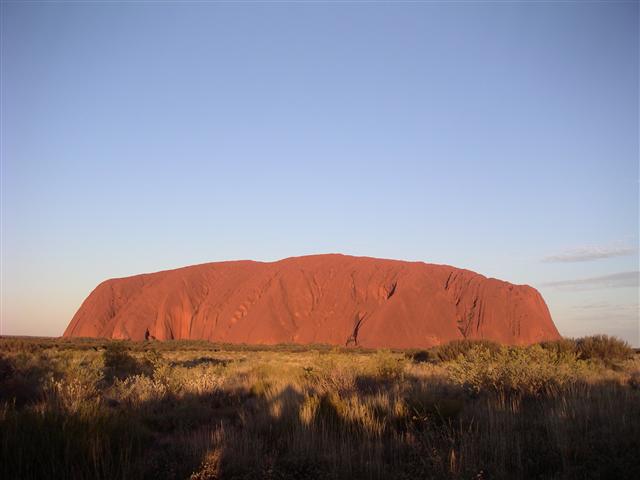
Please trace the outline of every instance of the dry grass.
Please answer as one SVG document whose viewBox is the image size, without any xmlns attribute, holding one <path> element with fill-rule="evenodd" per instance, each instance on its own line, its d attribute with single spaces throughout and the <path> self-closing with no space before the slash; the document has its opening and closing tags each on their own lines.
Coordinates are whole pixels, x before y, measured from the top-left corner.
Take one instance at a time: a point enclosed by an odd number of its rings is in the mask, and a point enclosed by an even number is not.
<svg viewBox="0 0 640 480">
<path fill-rule="evenodd" d="M 214 345 L 201 342 L 136 343 L 132 342 L 0 339 L 0 477 L 8 479 L 53 478 L 108 478 L 276 479 L 543 478 L 640 478 L 640 360 L 606 338 L 510 349 L 486 343 L 466 342 L 427 352 L 364 351 L 317 347 L 281 346 L 266 348 Z"/>
</svg>

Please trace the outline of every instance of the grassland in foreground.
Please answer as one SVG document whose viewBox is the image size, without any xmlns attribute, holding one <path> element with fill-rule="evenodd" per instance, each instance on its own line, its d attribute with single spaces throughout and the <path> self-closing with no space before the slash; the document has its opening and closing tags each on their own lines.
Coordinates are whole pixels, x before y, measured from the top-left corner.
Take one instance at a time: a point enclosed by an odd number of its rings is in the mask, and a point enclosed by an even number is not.
<svg viewBox="0 0 640 480">
<path fill-rule="evenodd" d="M 522 347 L 501 347 L 489 342 L 456 342 L 427 351 L 371 351 L 313 346 L 244 347 L 195 342 L 122 342 L 99 340 L 0 339 L 0 477 L 4 479 L 121 479 L 128 478 L 255 479 L 395 479 L 640 478 L 640 358 L 621 341 L 601 336 Z"/>
</svg>

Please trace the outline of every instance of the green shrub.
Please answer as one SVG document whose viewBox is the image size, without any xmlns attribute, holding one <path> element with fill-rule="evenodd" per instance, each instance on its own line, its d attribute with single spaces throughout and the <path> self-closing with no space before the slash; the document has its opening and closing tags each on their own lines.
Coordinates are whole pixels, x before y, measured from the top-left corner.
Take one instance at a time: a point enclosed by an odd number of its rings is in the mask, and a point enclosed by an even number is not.
<svg viewBox="0 0 640 480">
<path fill-rule="evenodd" d="M 448 363 L 448 369 L 451 379 L 464 386 L 474 393 L 485 391 L 496 392 L 502 394 L 515 394 L 538 395 L 554 390 L 559 386 L 578 380 L 584 368 L 583 362 L 579 362 L 575 356 L 562 356 L 560 362 L 558 356 L 554 352 L 544 349 L 539 345 L 533 345 L 529 347 L 502 347 L 496 353 L 481 345 L 471 347 L 465 356 L 460 356 L 457 361 Z"/>
<path fill-rule="evenodd" d="M 51 377 L 50 365 L 42 365 L 41 362 L 42 357 L 29 354 L 18 354 L 20 355 L 9 357 L 0 356 L 0 402 L 6 401 L 15 403 L 16 406 L 21 407 L 41 399 L 45 385 L 50 381 Z"/>
<path fill-rule="evenodd" d="M 308 366 L 304 367 L 302 377 L 309 387 L 317 391 L 324 392 L 338 392 L 343 393 L 355 390 L 355 383 L 357 372 L 349 363 L 344 361 L 344 357 L 332 354 L 321 354 L 314 357 L 314 366 Z"/>
<path fill-rule="evenodd" d="M 600 360 L 609 364 L 633 358 L 634 352 L 628 343 L 618 338 L 606 335 L 593 335 L 595 336 L 583 337 L 576 340 L 576 346 L 578 357 L 584 360 Z"/>
<path fill-rule="evenodd" d="M 558 356 L 567 355 L 577 355 L 577 345 L 576 340 L 569 338 L 563 338 L 558 340 L 541 342 L 540 345 L 543 349 L 554 353 Z"/>
<path fill-rule="evenodd" d="M 388 350 L 380 350 L 374 355 L 375 372 L 377 376 L 386 379 L 399 379 L 403 378 L 405 366 L 405 358 L 399 357 Z"/>
<path fill-rule="evenodd" d="M 419 350 L 417 351 L 411 351 L 406 353 L 406 358 L 414 363 L 427 363 L 433 361 L 433 355 L 427 350 Z"/>
<path fill-rule="evenodd" d="M 10 359 L 0 355 L 0 384 L 13 376 L 15 369 Z"/>
<path fill-rule="evenodd" d="M 500 345 L 495 342 L 488 340 L 478 340 L 464 339 L 462 340 L 454 340 L 438 347 L 436 351 L 436 355 L 439 360 L 444 362 L 456 360 L 462 355 L 464 357 L 473 349 L 477 347 L 482 347 L 490 353 L 492 354 L 497 353 L 500 349 Z"/>
<path fill-rule="evenodd" d="M 427 426 L 430 422 L 437 421 L 446 422 L 455 419 L 463 409 L 464 405 L 462 399 L 451 396 L 439 396 L 428 390 L 418 389 L 412 389 L 405 394 L 404 399 L 404 404 L 406 408 L 407 419 L 415 426 L 419 428 Z"/>
<path fill-rule="evenodd" d="M 137 359 L 129 354 L 127 347 L 123 343 L 117 342 L 113 342 L 108 344 L 103 353 L 105 376 L 108 380 L 119 379 L 123 379 L 129 376 L 137 375 L 143 373 L 143 367 Z"/>
<path fill-rule="evenodd" d="M 82 358 L 72 358 L 62 362 L 62 371 L 44 383 L 46 399 L 49 404 L 54 405 L 57 410 L 77 413 L 85 407 L 100 401 L 101 393 L 101 387 L 104 386 L 102 363 L 98 357 L 92 361 Z"/>
</svg>

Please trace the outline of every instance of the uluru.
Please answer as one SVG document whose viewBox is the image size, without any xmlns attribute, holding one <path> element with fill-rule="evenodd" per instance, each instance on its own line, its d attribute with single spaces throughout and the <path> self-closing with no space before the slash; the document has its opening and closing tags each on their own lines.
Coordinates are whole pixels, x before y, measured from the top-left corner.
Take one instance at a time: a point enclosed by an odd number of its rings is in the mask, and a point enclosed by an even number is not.
<svg viewBox="0 0 640 480">
<path fill-rule="evenodd" d="M 458 339 L 488 339 L 508 344 L 527 344 L 560 337 L 542 297 L 538 291 L 528 285 L 516 285 L 451 266 L 335 254 L 324 254 L 289 258 L 274 262 L 232 261 L 202 264 L 171 270 L 107 280 L 98 285 L 82 304 L 64 333 L 64 337 L 99 337 L 121 339 L 199 339 L 228 343 L 271 344 L 284 343 L 349 345 L 367 347 L 414 348 L 429 347 Z"/>
</svg>

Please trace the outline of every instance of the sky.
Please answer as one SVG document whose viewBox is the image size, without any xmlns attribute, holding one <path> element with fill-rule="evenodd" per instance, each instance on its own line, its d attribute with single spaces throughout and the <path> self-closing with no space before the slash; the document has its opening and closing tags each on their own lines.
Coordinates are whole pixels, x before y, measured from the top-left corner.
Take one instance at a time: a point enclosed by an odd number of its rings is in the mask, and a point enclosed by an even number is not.
<svg viewBox="0 0 640 480">
<path fill-rule="evenodd" d="M 299 255 L 328 252 L 449 264 L 541 290 L 560 333 L 569 337 L 605 333 L 639 346 L 639 2 L 17 2 L 1 1 L 1 306 L 0 335 L 60 335 L 85 297 L 101 280 L 207 262 L 236 259 L 274 260 Z"/>
</svg>

